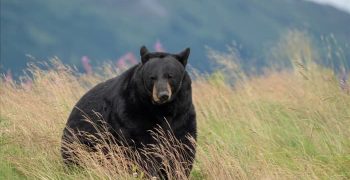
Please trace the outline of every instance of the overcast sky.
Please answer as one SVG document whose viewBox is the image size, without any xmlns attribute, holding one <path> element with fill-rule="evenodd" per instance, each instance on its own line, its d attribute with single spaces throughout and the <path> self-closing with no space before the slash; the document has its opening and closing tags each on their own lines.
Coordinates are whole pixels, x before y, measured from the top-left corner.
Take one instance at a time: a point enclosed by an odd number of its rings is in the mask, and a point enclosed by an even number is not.
<svg viewBox="0 0 350 180">
<path fill-rule="evenodd" d="M 350 0 L 307 0 L 310 1 L 321 4 L 328 5 L 332 6 L 336 8 L 344 11 L 349 13 L 350 15 Z"/>
</svg>

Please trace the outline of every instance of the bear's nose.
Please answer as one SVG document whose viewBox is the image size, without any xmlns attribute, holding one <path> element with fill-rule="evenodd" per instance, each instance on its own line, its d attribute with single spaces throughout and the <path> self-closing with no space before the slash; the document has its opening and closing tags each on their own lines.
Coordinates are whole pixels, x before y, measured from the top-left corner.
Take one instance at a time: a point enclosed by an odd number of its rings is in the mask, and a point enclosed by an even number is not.
<svg viewBox="0 0 350 180">
<path fill-rule="evenodd" d="M 167 100 L 168 100 L 169 96 L 169 95 L 167 91 L 163 91 L 159 93 L 159 97 L 158 95 L 160 101 L 163 102 Z"/>
</svg>

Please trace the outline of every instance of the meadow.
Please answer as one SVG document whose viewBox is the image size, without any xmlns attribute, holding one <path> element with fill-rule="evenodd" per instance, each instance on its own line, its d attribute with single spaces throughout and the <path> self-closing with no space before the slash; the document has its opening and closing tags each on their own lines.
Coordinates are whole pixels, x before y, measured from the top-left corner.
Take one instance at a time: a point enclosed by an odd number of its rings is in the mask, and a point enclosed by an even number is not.
<svg viewBox="0 0 350 180">
<path fill-rule="evenodd" d="M 274 63 L 260 75 L 247 75 L 240 66 L 238 58 L 233 49 L 223 52 L 209 50 L 208 55 L 218 66 L 218 70 L 210 74 L 202 74 L 190 69 L 193 80 L 193 98 L 197 112 L 198 134 L 197 151 L 194 168 L 189 179 L 350 179 L 350 87 L 346 84 L 340 87 L 338 75 L 334 71 L 315 62 L 316 53 L 310 44 L 299 38 L 303 43 L 277 45 L 289 51 L 284 53 L 288 61 Z M 86 157 L 85 169 L 66 170 L 60 156 L 61 134 L 70 111 L 78 99 L 90 88 L 96 84 L 118 74 L 122 71 L 107 64 L 89 75 L 80 73 L 54 59 L 44 69 L 33 65 L 27 71 L 30 75 L 17 82 L 1 81 L 0 92 L 0 179 L 138 179 L 142 177 L 135 177 L 122 166 L 118 169 L 100 164 L 88 155 Z M 290 64 L 290 68 L 279 68 L 281 64 Z M 30 88 L 25 82 L 27 77 L 31 82 Z M 299 37 L 292 35 L 293 39 Z"/>
</svg>

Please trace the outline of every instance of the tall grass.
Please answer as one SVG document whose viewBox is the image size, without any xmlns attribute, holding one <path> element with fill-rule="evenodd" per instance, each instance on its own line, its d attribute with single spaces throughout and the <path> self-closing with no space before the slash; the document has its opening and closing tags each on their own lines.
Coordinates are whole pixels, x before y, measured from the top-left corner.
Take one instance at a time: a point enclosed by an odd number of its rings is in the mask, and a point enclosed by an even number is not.
<svg viewBox="0 0 350 180">
<path fill-rule="evenodd" d="M 197 113 L 198 131 L 197 153 L 190 179 L 350 179 L 350 95 L 339 87 L 337 76 L 332 70 L 318 65 L 315 61 L 316 53 L 307 41 L 299 41 L 304 38 L 292 34 L 288 37 L 294 40 L 278 47 L 292 47 L 284 55 L 291 66 L 291 69 L 272 68 L 266 71 L 264 75 L 253 77 L 246 76 L 235 59 L 235 51 L 221 52 L 211 51 L 210 55 L 212 59 L 226 68 L 210 75 L 195 75 L 193 85 L 193 97 Z M 145 172 L 141 172 L 132 167 L 120 157 L 120 153 L 113 154 L 115 162 L 101 163 L 101 155 L 82 154 L 86 168 L 71 170 L 65 169 L 60 156 L 60 138 L 67 118 L 76 101 L 93 85 L 119 73 L 109 66 L 99 73 L 88 75 L 80 74 L 54 60 L 50 68 L 45 70 L 35 67 L 31 68 L 32 88 L 25 88 L 19 83 L 1 82 L 0 119 L 0 178 L 59 179 L 134 179 L 149 178 Z M 168 146 L 154 148 L 164 153 L 172 149 Z M 183 176 L 171 176 L 175 179 L 183 179 Z M 293 46 L 308 47 L 300 49 Z M 233 79 L 235 86 L 230 85 Z M 163 138 L 164 134 L 157 138 Z"/>
</svg>

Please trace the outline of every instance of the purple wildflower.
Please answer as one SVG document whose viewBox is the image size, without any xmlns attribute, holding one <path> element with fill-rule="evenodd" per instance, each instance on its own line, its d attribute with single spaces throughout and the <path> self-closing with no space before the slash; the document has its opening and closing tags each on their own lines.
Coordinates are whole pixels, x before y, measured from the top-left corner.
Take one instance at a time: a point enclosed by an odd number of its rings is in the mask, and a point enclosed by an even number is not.
<svg viewBox="0 0 350 180">
<path fill-rule="evenodd" d="M 7 70 L 7 72 L 4 79 L 6 83 L 10 83 L 13 82 L 13 78 L 11 70 Z"/>
<path fill-rule="evenodd" d="M 89 58 L 87 56 L 83 56 L 81 59 L 83 67 L 87 75 L 88 73 L 88 75 L 92 74 L 92 66 L 91 66 Z"/>
<path fill-rule="evenodd" d="M 160 52 L 165 52 L 165 48 L 164 50 L 163 46 L 159 40 L 157 40 L 154 46 L 155 51 Z"/>
<path fill-rule="evenodd" d="M 116 67 L 117 66 L 119 68 L 123 69 L 135 64 L 137 64 L 137 60 L 134 54 L 130 52 L 127 53 L 119 58 L 117 61 Z"/>
</svg>

